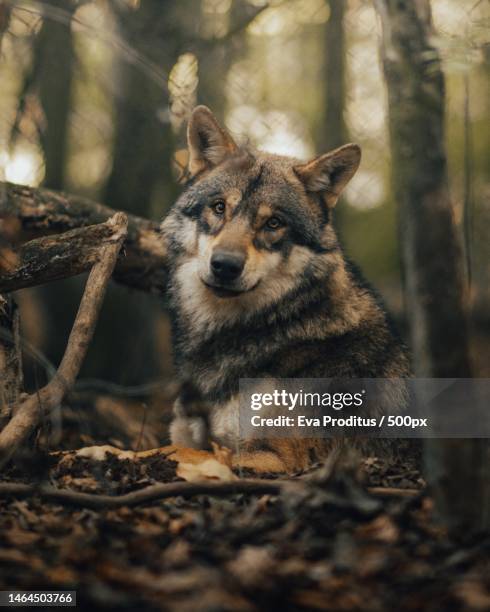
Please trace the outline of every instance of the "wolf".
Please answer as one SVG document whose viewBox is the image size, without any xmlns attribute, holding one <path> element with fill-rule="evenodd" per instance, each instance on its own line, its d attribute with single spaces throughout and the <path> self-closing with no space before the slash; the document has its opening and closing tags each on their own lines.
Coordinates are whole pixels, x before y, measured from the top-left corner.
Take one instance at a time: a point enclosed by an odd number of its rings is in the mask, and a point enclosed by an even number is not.
<svg viewBox="0 0 490 612">
<path fill-rule="evenodd" d="M 338 198 L 360 165 L 361 151 L 357 144 L 348 144 L 308 161 L 257 151 L 248 146 L 239 146 L 206 106 L 196 106 L 190 118 L 187 131 L 189 159 L 185 188 L 160 227 L 169 255 L 169 297 L 175 363 L 180 380 L 190 381 L 209 409 L 207 417 L 186 409 L 185 397 L 176 400 L 170 432 L 173 445 L 202 449 L 210 438 L 233 449 L 239 446 L 237 464 L 276 472 L 303 469 L 326 455 L 333 443 L 318 439 L 240 440 L 237 428 L 239 378 L 403 378 L 411 373 L 406 349 L 395 332 L 379 299 L 344 255 L 333 225 L 333 211 Z"/>
</svg>

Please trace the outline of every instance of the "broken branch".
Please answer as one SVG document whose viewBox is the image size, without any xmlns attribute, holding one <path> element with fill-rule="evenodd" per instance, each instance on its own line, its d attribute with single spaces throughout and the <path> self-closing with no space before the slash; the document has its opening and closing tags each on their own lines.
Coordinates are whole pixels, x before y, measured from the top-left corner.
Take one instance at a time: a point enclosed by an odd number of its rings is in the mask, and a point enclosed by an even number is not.
<svg viewBox="0 0 490 612">
<path fill-rule="evenodd" d="M 87 199 L 41 188 L 28 187 L 0 181 L 0 229 L 2 222 L 16 221 L 23 232 L 22 241 L 50 234 L 65 232 L 92 225 L 103 223 L 115 214 L 115 210 Z M 166 248 L 160 233 L 158 223 L 128 214 L 128 229 L 124 245 L 125 257 L 118 260 L 113 277 L 119 282 L 146 291 L 160 293 L 165 290 L 167 274 L 166 263 Z M 70 276 L 68 268 L 65 275 Z"/>
<path fill-rule="evenodd" d="M 292 486 L 294 481 L 265 480 L 246 479 L 234 481 L 198 482 L 199 483 L 178 482 L 152 485 L 123 495 L 113 496 L 102 494 L 91 494 L 68 490 L 59 489 L 49 486 L 26 485 L 18 483 L 0 483 L 0 496 L 26 497 L 37 496 L 44 500 L 63 504 L 96 509 L 109 509 L 135 506 L 177 496 L 190 497 L 197 495 L 223 496 L 241 493 L 256 494 L 278 494 L 287 486 Z"/>
<path fill-rule="evenodd" d="M 62 361 L 56 373 L 49 383 L 38 392 L 27 397 L 19 406 L 11 420 L 0 433 L 0 466 L 4 465 L 34 429 L 42 416 L 48 415 L 52 409 L 58 406 L 67 392 L 74 384 L 92 337 L 107 285 L 115 265 L 119 251 L 127 231 L 127 217 L 122 213 L 116 213 L 108 222 L 113 231 L 111 239 L 100 251 L 99 259 L 92 269 L 88 278 L 77 315 L 72 329 Z"/>
<path fill-rule="evenodd" d="M 7 263 L 0 261 L 0 292 L 8 292 L 80 274 L 89 270 L 99 259 L 102 245 L 114 239 L 114 233 L 118 230 L 108 221 L 99 224 L 66 232 L 62 234 L 35 239 L 24 244 L 15 252 L 15 256 Z"/>
<path fill-rule="evenodd" d="M 233 481 L 176 482 L 152 485 L 123 495 L 113 496 L 102 494 L 92 494 L 63 489 L 59 489 L 46 485 L 35 485 L 16 483 L 0 483 L 0 498 L 9 497 L 24 498 L 36 496 L 43 500 L 71 506 L 95 509 L 113 509 L 123 507 L 132 507 L 178 496 L 187 498 L 199 495 L 205 495 L 219 497 L 236 494 L 278 495 L 282 493 L 288 494 L 306 487 L 304 481 L 289 480 L 241 479 Z M 398 489 L 387 489 L 390 496 L 412 497 L 419 494 L 419 491 Z M 368 488 L 368 492 L 377 495 L 383 495 L 384 489 L 379 487 Z"/>
</svg>

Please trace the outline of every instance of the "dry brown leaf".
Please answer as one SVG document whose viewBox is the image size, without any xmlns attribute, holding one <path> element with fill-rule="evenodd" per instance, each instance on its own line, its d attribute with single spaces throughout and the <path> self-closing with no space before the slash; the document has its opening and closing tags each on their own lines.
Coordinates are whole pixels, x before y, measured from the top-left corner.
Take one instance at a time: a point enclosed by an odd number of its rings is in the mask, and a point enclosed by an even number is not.
<svg viewBox="0 0 490 612">
<path fill-rule="evenodd" d="M 99 486 L 97 482 L 94 478 L 90 476 L 84 477 L 77 477 L 75 478 L 70 475 L 63 475 L 59 480 L 62 485 L 78 490 L 83 491 L 88 491 L 93 492 L 98 490 Z"/>
<path fill-rule="evenodd" d="M 229 467 L 231 470 L 232 466 L 232 459 L 233 453 L 229 448 L 220 446 L 216 442 L 211 442 L 212 447 L 214 456 L 218 462 Z"/>
<path fill-rule="evenodd" d="M 216 458 L 209 458 L 200 463 L 190 464 L 192 463 L 179 463 L 176 472 L 177 476 L 189 482 L 196 482 L 210 480 L 230 481 L 239 479 L 226 464 L 220 463 Z"/>
<path fill-rule="evenodd" d="M 387 515 L 381 515 L 369 523 L 358 528 L 357 533 L 362 537 L 390 544 L 394 543 L 398 540 L 399 534 L 399 530 L 391 518 Z"/>
<path fill-rule="evenodd" d="M 453 591 L 458 598 L 466 605 L 468 610 L 486 611 L 490 609 L 490 594 L 489 592 L 481 581 L 470 578 L 465 578 L 453 586 Z"/>
<path fill-rule="evenodd" d="M 270 572 L 272 567 L 274 567 L 274 558 L 266 547 L 252 546 L 246 546 L 240 550 L 236 558 L 228 563 L 228 570 L 244 585 L 248 588 L 252 588 L 270 579 Z"/>
<path fill-rule="evenodd" d="M 4 535 L 5 539 L 13 546 L 18 547 L 25 547 L 29 546 L 33 544 L 39 540 L 41 536 L 37 533 L 30 531 L 23 530 L 16 527 L 13 527 L 7 531 Z"/>
</svg>

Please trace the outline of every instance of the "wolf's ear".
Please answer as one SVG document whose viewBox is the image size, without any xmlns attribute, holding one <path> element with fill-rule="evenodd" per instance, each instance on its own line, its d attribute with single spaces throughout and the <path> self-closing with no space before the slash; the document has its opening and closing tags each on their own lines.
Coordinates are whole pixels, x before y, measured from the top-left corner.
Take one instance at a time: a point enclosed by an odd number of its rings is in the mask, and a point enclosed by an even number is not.
<svg viewBox="0 0 490 612">
<path fill-rule="evenodd" d="M 361 157 L 361 150 L 359 146 L 355 144 L 347 144 L 343 146 L 303 164 L 294 167 L 294 171 L 298 177 L 303 183 L 307 191 L 318 193 L 324 200 L 329 207 L 334 207 L 342 191 L 358 169 Z"/>
<path fill-rule="evenodd" d="M 211 168 L 221 163 L 225 158 L 236 150 L 237 146 L 227 131 L 220 126 L 211 111 L 205 106 L 199 105 L 193 111 L 188 124 L 187 133 L 187 137 L 189 153 L 189 173 L 191 177 L 206 169 Z"/>
</svg>

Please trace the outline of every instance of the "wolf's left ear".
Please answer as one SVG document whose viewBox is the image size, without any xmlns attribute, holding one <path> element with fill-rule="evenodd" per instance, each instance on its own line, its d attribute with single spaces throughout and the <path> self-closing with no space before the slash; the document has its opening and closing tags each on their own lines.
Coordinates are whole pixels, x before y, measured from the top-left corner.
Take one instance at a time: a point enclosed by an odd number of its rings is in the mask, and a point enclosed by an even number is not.
<svg viewBox="0 0 490 612">
<path fill-rule="evenodd" d="M 187 133 L 187 137 L 189 153 L 189 173 L 191 177 L 206 169 L 216 166 L 222 162 L 225 158 L 236 150 L 237 146 L 226 130 L 221 127 L 212 113 L 206 106 L 201 105 L 196 107 L 193 111 L 188 124 Z"/>
<path fill-rule="evenodd" d="M 330 152 L 320 156 L 304 164 L 298 165 L 293 168 L 298 177 L 303 183 L 307 191 L 317 193 L 323 198 L 328 207 L 334 207 L 342 191 L 358 169 L 361 157 L 361 150 L 359 146 L 355 144 L 347 144 Z"/>
</svg>

